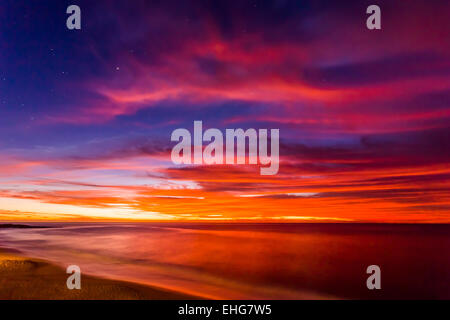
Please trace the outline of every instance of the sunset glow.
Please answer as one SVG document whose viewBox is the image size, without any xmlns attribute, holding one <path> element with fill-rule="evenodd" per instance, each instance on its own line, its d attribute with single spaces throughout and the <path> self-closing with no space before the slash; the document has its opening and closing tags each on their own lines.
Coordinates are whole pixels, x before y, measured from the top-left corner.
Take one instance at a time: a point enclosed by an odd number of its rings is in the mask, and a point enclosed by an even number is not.
<svg viewBox="0 0 450 320">
<path fill-rule="evenodd" d="M 83 18 L 84 29 L 77 33 L 56 27 L 65 17 L 53 17 L 57 9 L 35 8 L 39 3 L 9 8 L 43 23 L 37 26 L 28 21 L 0 31 L 0 220 L 29 221 L 134 221 L 371 222 L 450 223 L 450 47 L 448 43 L 450 3 L 437 1 L 433 7 L 419 1 L 404 11 L 402 0 L 385 4 L 399 15 L 385 15 L 381 32 L 369 32 L 361 21 L 345 18 L 365 11 L 363 5 L 340 7 L 313 5 L 286 8 L 243 7 L 236 1 L 221 9 L 196 5 L 177 10 L 167 1 L 151 7 L 138 0 L 132 8 L 101 1 L 102 5 L 90 3 Z M 170 133 L 177 128 L 191 128 L 195 120 L 203 121 L 204 128 L 276 128 L 280 129 L 280 165 L 277 175 L 261 176 L 258 167 L 247 165 L 173 165 L 170 156 L 171 148 Z M 0 20 L 9 22 L 15 15 L 0 9 Z M 422 28 L 414 23 L 418 19 L 427 27 Z"/>
</svg>

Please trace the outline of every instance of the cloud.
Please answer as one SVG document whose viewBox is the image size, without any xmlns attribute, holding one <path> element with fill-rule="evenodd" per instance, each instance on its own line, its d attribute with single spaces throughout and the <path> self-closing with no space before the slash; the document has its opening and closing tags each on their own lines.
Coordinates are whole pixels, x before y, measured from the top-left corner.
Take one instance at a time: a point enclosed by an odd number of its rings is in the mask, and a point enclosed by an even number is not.
<svg viewBox="0 0 450 320">
<path fill-rule="evenodd" d="M 299 198 L 303 197 L 304 198 L 317 196 L 318 194 L 319 193 L 309 192 L 295 192 L 293 193 L 270 194 L 244 194 L 238 195 L 239 197 L 258 198 L 265 198 L 282 199 Z"/>
<path fill-rule="evenodd" d="M 383 31 L 376 33 L 368 31 L 364 24 L 365 5 L 359 1 L 341 3 L 325 1 L 284 1 L 262 2 L 240 1 L 181 2 L 172 0 L 155 3 L 138 0 L 131 6 L 125 2 L 82 1 L 86 32 L 69 35 L 55 24 L 64 5 L 56 3 L 26 9 L 30 20 L 19 26 L 14 22 L 25 14 L 20 3 L 11 4 L 1 37 L 0 60 L 8 62 L 2 71 L 0 109 L 0 194 L 8 205 L 7 216 L 15 205 L 27 219 L 34 217 L 31 204 L 47 219 L 46 207 L 60 220 L 63 208 L 69 208 L 73 219 L 108 218 L 107 211 L 113 209 L 114 218 L 149 218 L 215 220 L 263 220 L 400 221 L 448 221 L 450 85 L 450 51 L 446 42 L 450 9 L 448 1 L 380 2 L 383 12 Z M 279 128 L 281 133 L 280 170 L 276 176 L 262 177 L 256 166 L 174 166 L 170 159 L 172 129 L 191 128 L 194 120 L 202 120 L 206 128 Z M 32 15 L 38 8 L 42 15 Z"/>
<path fill-rule="evenodd" d="M 440 76 L 450 76 L 450 62 L 448 58 L 444 56 L 440 56 L 433 53 L 423 53 L 410 53 L 391 56 L 385 56 L 372 61 L 367 61 L 314 68 L 306 68 L 303 73 L 304 79 L 310 84 L 315 86 L 336 88 L 337 87 L 350 87 L 352 88 L 374 84 L 381 84 L 386 85 L 393 81 L 409 80 L 418 78 L 423 79 L 427 77 Z"/>
</svg>

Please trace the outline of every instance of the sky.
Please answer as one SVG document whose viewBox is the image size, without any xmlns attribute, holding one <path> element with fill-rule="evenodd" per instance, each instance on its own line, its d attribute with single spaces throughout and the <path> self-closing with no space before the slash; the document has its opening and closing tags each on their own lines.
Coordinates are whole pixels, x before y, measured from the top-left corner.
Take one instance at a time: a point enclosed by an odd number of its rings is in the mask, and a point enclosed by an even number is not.
<svg viewBox="0 0 450 320">
<path fill-rule="evenodd" d="M 381 30 L 368 30 L 366 9 L 372 1 L 190 1 L 34 1 L 0 0 L 0 220 L 91 221 L 160 221 L 383 222 L 450 223 L 450 1 L 376 1 L 381 9 Z M 263 177 L 256 165 L 174 165 L 169 157 L 175 143 L 170 140 L 172 131 L 179 127 L 193 131 L 194 120 L 201 120 L 205 128 L 278 128 L 280 132 L 280 167 L 277 175 Z M 71 3 L 81 7 L 81 30 L 66 29 L 66 9 Z"/>
</svg>

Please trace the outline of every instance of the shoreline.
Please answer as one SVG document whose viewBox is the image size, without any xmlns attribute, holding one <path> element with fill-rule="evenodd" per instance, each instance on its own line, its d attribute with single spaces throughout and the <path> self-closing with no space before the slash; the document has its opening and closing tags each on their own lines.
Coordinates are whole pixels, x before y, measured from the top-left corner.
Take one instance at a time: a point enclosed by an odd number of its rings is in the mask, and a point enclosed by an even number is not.
<svg viewBox="0 0 450 320">
<path fill-rule="evenodd" d="M 106 279 L 88 275 L 81 275 L 81 290 L 69 290 L 66 285 L 67 278 L 70 276 L 64 269 L 48 261 L 22 256 L 18 250 L 0 247 L 0 300 L 187 300 L 200 299 L 202 298 L 161 288 L 126 281 Z"/>
</svg>

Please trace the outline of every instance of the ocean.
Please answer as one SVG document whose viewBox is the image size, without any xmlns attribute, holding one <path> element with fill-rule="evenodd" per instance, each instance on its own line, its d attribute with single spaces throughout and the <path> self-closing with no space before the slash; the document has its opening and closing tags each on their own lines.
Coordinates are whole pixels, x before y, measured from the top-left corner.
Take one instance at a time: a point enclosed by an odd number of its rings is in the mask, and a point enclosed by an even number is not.
<svg viewBox="0 0 450 320">
<path fill-rule="evenodd" d="M 279 223 L 33 223 L 52 227 L 40 229 L 0 229 L 0 247 L 18 250 L 27 256 L 48 260 L 65 268 L 70 265 L 79 265 L 83 274 L 130 281 L 151 285 L 214 299 L 450 299 L 450 225 L 416 224 Z M 370 275 L 365 272 L 369 265 L 379 265 L 381 272 L 381 290 L 369 290 L 365 283 Z"/>
</svg>

